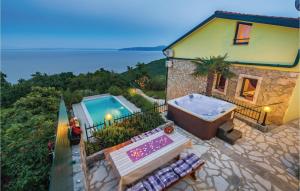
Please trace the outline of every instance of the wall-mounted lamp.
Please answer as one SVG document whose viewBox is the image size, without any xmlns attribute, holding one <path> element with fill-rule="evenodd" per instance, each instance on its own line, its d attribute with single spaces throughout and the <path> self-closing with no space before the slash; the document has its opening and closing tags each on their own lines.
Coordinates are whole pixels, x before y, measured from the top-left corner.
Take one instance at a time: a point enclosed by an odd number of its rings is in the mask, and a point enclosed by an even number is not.
<svg viewBox="0 0 300 191">
<path fill-rule="evenodd" d="M 171 68 L 173 66 L 173 62 L 169 60 L 167 61 L 166 62 L 166 66 L 167 68 Z"/>
</svg>

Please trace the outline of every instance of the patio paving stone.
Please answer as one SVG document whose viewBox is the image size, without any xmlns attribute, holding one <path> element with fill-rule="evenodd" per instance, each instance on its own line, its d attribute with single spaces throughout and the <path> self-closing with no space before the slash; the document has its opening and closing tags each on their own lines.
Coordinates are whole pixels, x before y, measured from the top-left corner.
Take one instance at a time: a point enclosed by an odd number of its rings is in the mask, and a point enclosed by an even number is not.
<svg viewBox="0 0 300 191">
<path fill-rule="evenodd" d="M 254 190 L 295 191 L 299 190 L 299 181 L 298 177 L 300 148 L 299 143 L 299 119 L 288 124 L 278 127 L 267 133 L 263 133 L 251 127 L 239 120 L 234 119 L 235 128 L 243 132 L 243 138 L 237 141 L 235 145 L 228 144 L 217 138 L 206 141 L 200 139 L 192 135 L 179 127 L 175 127 L 180 133 L 191 138 L 193 143 L 193 147 L 185 152 L 192 152 L 204 159 L 206 162 L 202 170 L 197 172 L 197 180 L 195 181 L 189 177 L 184 179 L 169 189 L 170 191 L 209 190 Z M 102 190 L 104 191 L 117 190 L 118 179 L 113 172 L 111 166 L 104 160 L 95 162 L 90 169 L 90 173 L 89 177 L 91 190 Z"/>
</svg>

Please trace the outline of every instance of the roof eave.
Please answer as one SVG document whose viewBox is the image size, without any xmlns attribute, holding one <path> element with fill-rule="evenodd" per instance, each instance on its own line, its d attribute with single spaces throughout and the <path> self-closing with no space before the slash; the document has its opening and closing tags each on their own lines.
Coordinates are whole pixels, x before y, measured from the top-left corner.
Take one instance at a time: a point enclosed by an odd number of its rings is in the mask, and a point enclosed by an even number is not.
<svg viewBox="0 0 300 191">
<path fill-rule="evenodd" d="M 182 36 L 172 43 L 165 48 L 164 47 L 163 52 L 171 47 L 183 39 L 188 36 L 199 28 L 215 18 L 221 18 L 226 19 L 237 20 L 259 23 L 268 24 L 272 25 L 283 26 L 293 28 L 299 28 L 299 24 L 297 25 L 292 23 L 280 21 L 279 21 L 277 17 L 277 21 L 274 19 L 250 15 L 245 15 L 229 14 L 223 13 L 219 11 L 216 11 L 213 15 L 208 18 L 193 28 Z"/>
</svg>

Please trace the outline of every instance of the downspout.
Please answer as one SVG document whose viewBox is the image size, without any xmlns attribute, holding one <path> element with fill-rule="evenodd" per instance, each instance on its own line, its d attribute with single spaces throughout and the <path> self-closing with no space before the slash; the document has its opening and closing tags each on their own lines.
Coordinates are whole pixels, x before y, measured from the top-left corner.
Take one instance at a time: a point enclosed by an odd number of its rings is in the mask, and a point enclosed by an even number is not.
<svg viewBox="0 0 300 191">
<path fill-rule="evenodd" d="M 165 105 L 167 102 L 167 94 L 168 90 L 167 92 L 168 86 L 168 66 L 166 64 L 167 61 L 169 61 L 169 57 L 166 55 L 164 51 L 163 52 L 163 53 L 166 57 L 165 65 L 166 69 L 166 75 L 165 90 Z"/>
</svg>

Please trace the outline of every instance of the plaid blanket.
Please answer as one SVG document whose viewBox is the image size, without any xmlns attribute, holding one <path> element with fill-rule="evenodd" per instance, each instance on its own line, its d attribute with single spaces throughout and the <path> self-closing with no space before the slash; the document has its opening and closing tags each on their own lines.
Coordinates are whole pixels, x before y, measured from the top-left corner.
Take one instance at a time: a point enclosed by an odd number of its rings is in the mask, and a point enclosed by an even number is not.
<svg viewBox="0 0 300 191">
<path fill-rule="evenodd" d="M 175 173 L 171 167 L 166 167 L 162 169 L 157 171 L 155 174 L 163 183 L 166 186 L 164 187 L 168 187 L 171 184 L 179 179 L 180 177 Z"/>
<path fill-rule="evenodd" d="M 126 189 L 126 191 L 147 191 L 144 186 L 142 182 L 139 182 L 130 188 Z"/>
<path fill-rule="evenodd" d="M 146 132 L 131 138 L 132 143 L 133 142 L 136 142 L 142 139 L 144 139 L 144 138 L 154 134 L 158 132 L 162 131 L 162 129 L 158 127 L 150 131 L 148 131 Z"/>
<path fill-rule="evenodd" d="M 175 173 L 181 177 L 183 177 L 192 171 L 192 167 L 187 163 L 183 160 L 181 160 L 183 159 L 179 160 L 176 162 L 172 164 L 171 163 L 171 168 L 173 169 Z"/>
<path fill-rule="evenodd" d="M 149 176 L 146 180 L 142 181 L 147 191 L 161 191 L 165 186 L 163 182 L 156 176 L 154 175 L 150 175 L 152 176 Z"/>
<path fill-rule="evenodd" d="M 205 162 L 198 157 L 198 156 L 193 153 L 192 153 L 183 158 L 184 161 L 192 167 L 192 169 L 195 169 L 199 166 Z"/>
<path fill-rule="evenodd" d="M 204 163 L 205 162 L 198 157 L 198 156 L 193 153 L 192 153 L 185 156 L 181 159 L 173 163 L 169 166 L 159 170 L 155 172 L 155 174 L 150 176 L 142 181 L 139 182 L 132 187 L 127 189 L 126 191 L 160 191 L 167 187 L 180 178 L 185 176 L 200 165 Z"/>
</svg>

